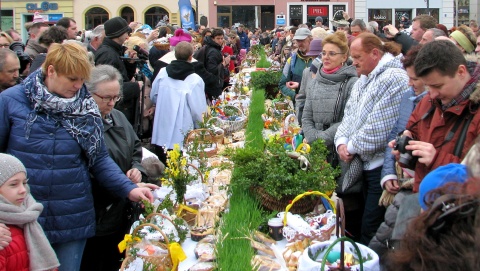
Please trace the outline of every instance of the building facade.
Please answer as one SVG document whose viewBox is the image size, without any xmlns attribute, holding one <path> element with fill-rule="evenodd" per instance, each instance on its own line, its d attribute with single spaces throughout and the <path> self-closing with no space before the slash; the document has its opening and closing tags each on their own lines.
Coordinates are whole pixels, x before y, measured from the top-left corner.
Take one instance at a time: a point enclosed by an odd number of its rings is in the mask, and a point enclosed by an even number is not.
<svg viewBox="0 0 480 271">
<path fill-rule="evenodd" d="M 467 24 L 471 19 L 478 20 L 477 15 L 479 11 L 479 0 L 412 0 L 396 1 L 374 0 L 355 0 L 355 18 L 361 18 L 365 20 L 375 20 L 382 26 L 390 23 L 398 26 L 401 16 L 405 14 L 412 20 L 416 16 L 422 14 L 428 14 L 436 18 L 439 23 L 444 24 L 448 29 L 456 25 Z"/>
<path fill-rule="evenodd" d="M 50 24 L 54 24 L 63 16 L 72 17 L 74 8 L 73 4 L 73 0 L 42 1 L 22 0 L 1 0 L 0 2 L 1 13 L 0 28 L 5 30 L 13 27 L 15 29 L 21 33 L 23 40 L 26 40 L 27 34 L 24 27 L 25 23 L 33 21 L 33 16 L 36 11 Z"/>
<path fill-rule="evenodd" d="M 227 27 L 237 24 L 243 24 L 250 28 L 271 29 L 278 25 L 297 25 L 308 21 L 314 24 L 315 17 L 320 16 L 324 19 L 324 24 L 328 26 L 335 13 L 342 10 L 347 12 L 351 17 L 366 20 L 376 20 L 382 25 L 389 23 L 397 25 L 402 14 L 406 14 L 411 19 L 420 14 L 430 14 L 449 28 L 458 24 L 467 24 L 470 19 L 478 20 L 477 15 L 480 11 L 480 0 L 412 0 L 396 1 L 374 0 L 346 0 L 312 1 L 299 0 L 295 1 L 283 0 L 190 0 L 197 20 L 210 27 L 222 26 Z M 134 2 L 127 0 L 106 0 L 99 2 L 95 0 L 67 0 L 45 1 L 23 0 L 0 0 L 0 28 L 4 29 L 15 28 L 26 38 L 26 32 L 23 27 L 26 22 L 32 21 L 34 12 L 39 12 L 49 24 L 54 24 L 58 19 L 65 16 L 74 18 L 77 22 L 78 30 L 91 29 L 112 17 L 121 16 L 130 22 L 137 21 L 154 27 L 158 22 L 167 16 L 171 24 L 180 24 L 178 0 L 155 1 L 149 0 Z"/>
<path fill-rule="evenodd" d="M 325 25 L 329 25 L 334 13 L 340 10 L 345 11 L 350 14 L 354 14 L 354 0 L 312 1 L 263 0 L 261 1 L 255 0 L 215 0 L 209 2 L 209 26 L 215 26 L 228 27 L 234 25 L 242 24 L 249 28 L 261 28 L 262 30 L 271 29 L 277 26 L 290 25 L 296 25 L 307 22 L 315 23 L 315 19 L 318 15 L 322 17 Z"/>
</svg>

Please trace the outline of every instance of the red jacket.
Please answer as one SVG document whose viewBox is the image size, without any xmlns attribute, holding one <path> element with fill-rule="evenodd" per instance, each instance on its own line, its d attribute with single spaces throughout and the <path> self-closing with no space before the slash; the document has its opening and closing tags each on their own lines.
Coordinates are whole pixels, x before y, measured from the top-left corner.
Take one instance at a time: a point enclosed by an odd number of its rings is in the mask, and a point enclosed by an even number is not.
<svg viewBox="0 0 480 271">
<path fill-rule="evenodd" d="M 29 257 L 25 240 L 23 230 L 17 226 L 7 225 L 11 231 L 12 240 L 8 246 L 2 250 L 0 250 L 0 271 L 29 271 Z"/>
<path fill-rule="evenodd" d="M 222 50 L 222 56 L 224 53 L 228 53 L 231 57 L 233 54 L 233 49 L 230 47 L 225 45 Z M 234 71 L 235 67 L 234 62 L 234 60 L 230 60 L 229 68 L 228 68 L 230 72 Z"/>
<path fill-rule="evenodd" d="M 468 128 L 462 151 L 460 157 L 453 155 L 454 149 L 464 124 L 464 121 L 458 128 L 452 140 L 440 147 L 436 149 L 436 154 L 431 164 L 428 166 L 422 163 L 417 162 L 415 168 L 415 175 L 413 192 L 417 192 L 421 181 L 429 172 L 440 166 L 450 163 L 460 163 L 473 144 L 475 140 L 480 133 L 480 110 L 471 110 L 472 102 L 476 103 L 480 102 L 480 88 L 478 85 L 477 88 L 470 96 L 470 98 L 462 102 L 458 105 L 452 106 L 442 113 L 439 103 L 431 100 L 429 93 L 421 100 L 413 112 L 408 122 L 407 127 L 412 133 L 414 139 L 432 144 L 436 147 L 441 145 L 444 141 L 447 134 L 451 130 L 458 118 L 464 110 L 469 110 L 474 116 Z M 427 118 L 419 122 L 415 127 L 411 128 L 412 124 L 418 121 L 432 106 L 434 102 L 436 106 L 435 111 Z"/>
</svg>

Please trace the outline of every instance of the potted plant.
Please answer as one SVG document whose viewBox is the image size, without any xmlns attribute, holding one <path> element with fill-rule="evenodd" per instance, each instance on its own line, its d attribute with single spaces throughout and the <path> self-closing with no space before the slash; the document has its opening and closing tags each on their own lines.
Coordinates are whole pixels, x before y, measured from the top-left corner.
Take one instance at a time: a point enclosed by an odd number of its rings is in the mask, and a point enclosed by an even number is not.
<svg viewBox="0 0 480 271">
<path fill-rule="evenodd" d="M 278 88 L 278 84 L 281 78 L 282 73 L 278 70 L 267 70 L 263 71 L 257 71 L 251 72 L 251 78 L 250 82 L 251 86 L 255 89 L 265 89 L 265 97 L 268 99 L 273 99 L 279 92 Z"/>
<path fill-rule="evenodd" d="M 286 205 L 296 196 L 310 190 L 316 190 L 326 192 L 334 191 L 336 184 L 335 178 L 339 174 L 339 170 L 332 167 L 326 160 L 328 154 L 328 150 L 323 141 L 319 140 L 315 141 L 310 147 L 311 151 L 301 155 L 308 160 L 309 165 L 306 169 L 301 167 L 301 159 L 296 159 L 299 155 L 294 156 L 285 149 L 289 139 L 285 137 L 273 136 L 265 144 L 265 150 L 261 150 L 249 148 L 241 149 L 237 150 L 232 159 L 235 164 L 236 169 L 232 178 L 236 179 L 236 185 L 250 188 L 256 194 L 263 206 L 270 210 L 281 211 L 285 209 Z M 293 212 L 302 213 L 313 210 L 314 205 L 311 198 L 293 205 Z"/>
</svg>

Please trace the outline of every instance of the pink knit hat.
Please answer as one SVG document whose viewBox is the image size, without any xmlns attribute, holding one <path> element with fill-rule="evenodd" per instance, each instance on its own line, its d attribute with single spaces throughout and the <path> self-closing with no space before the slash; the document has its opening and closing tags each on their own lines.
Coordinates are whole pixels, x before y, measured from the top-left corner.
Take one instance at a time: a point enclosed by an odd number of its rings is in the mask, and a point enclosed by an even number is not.
<svg viewBox="0 0 480 271">
<path fill-rule="evenodd" d="M 192 36 L 188 33 L 186 33 L 182 30 L 184 29 L 178 29 L 174 32 L 174 36 L 171 37 L 169 41 L 170 41 L 170 46 L 176 46 L 179 42 L 184 41 L 191 42 L 192 38 Z"/>
<path fill-rule="evenodd" d="M 34 15 L 33 19 L 33 23 L 44 23 L 45 21 L 43 17 L 43 16 L 40 15 L 39 12 L 35 12 Z"/>
</svg>

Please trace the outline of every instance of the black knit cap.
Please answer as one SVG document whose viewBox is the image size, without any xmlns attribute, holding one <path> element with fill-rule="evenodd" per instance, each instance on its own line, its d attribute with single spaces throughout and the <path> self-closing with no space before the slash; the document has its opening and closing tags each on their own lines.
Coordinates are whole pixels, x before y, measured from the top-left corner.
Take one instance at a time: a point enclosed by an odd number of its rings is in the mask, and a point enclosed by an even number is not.
<svg viewBox="0 0 480 271">
<path fill-rule="evenodd" d="M 114 38 L 118 37 L 127 32 L 130 32 L 131 30 L 126 20 L 121 17 L 115 17 L 108 20 L 104 23 L 105 35 L 106 37 L 110 38 Z"/>
</svg>

